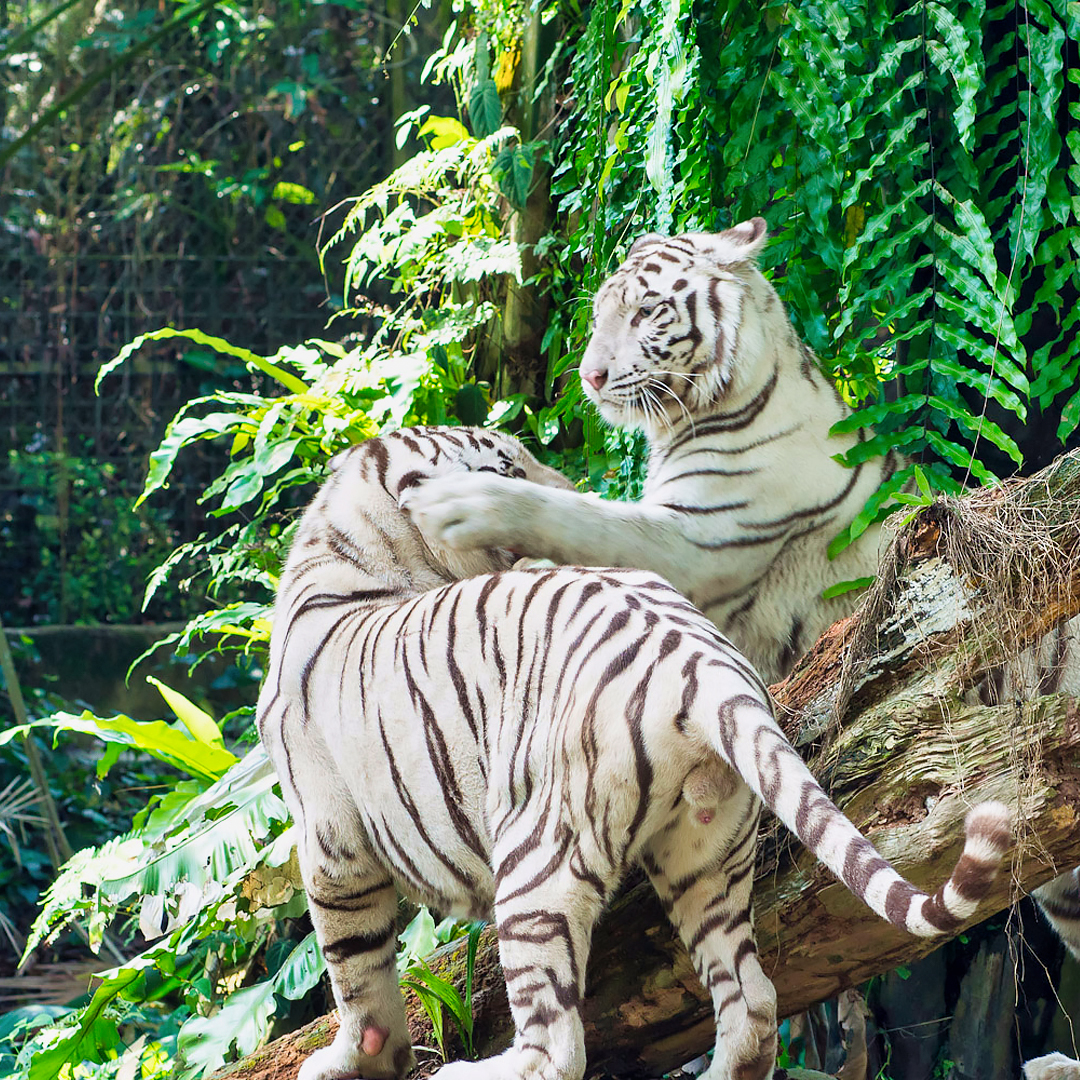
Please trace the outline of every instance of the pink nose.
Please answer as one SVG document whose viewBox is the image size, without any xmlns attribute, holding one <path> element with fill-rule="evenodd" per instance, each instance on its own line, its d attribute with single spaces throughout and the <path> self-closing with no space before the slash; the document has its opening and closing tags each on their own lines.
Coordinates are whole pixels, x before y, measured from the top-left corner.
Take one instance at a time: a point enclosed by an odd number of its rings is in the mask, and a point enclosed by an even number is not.
<svg viewBox="0 0 1080 1080">
<path fill-rule="evenodd" d="M 607 381 L 608 375 L 608 371 L 597 368 L 595 368 L 590 371 L 581 373 L 581 378 L 597 391 L 601 389 Z"/>
</svg>

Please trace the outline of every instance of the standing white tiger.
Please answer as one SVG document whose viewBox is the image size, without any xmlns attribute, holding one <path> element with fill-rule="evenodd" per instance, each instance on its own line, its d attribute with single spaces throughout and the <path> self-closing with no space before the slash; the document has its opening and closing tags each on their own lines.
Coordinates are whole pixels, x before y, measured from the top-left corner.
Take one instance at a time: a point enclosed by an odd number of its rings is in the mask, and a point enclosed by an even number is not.
<svg viewBox="0 0 1080 1080">
<path fill-rule="evenodd" d="M 472 566 L 449 565 L 397 508 L 401 495 L 426 476 L 445 483 L 465 467 L 559 482 L 509 438 L 465 429 L 432 429 L 385 436 L 338 455 L 332 475 L 304 515 L 280 583 L 267 677 L 258 704 L 258 725 L 297 825 L 302 876 L 342 1016 L 338 1038 L 303 1064 L 300 1080 L 400 1078 L 413 1062 L 395 970 L 395 886 L 447 913 L 494 915 L 516 1033 L 512 1048 L 488 1061 L 445 1065 L 440 1080 L 580 1080 L 585 1066 L 580 1004 L 593 924 L 630 866 L 645 867 L 713 997 L 718 1034 L 707 1080 L 759 1080 L 772 1074 L 776 1039 L 774 991 L 756 959 L 749 915 L 760 797 L 858 897 L 895 925 L 926 937 L 954 928 L 973 914 L 1009 844 L 1009 812 L 999 803 L 982 804 L 968 814 L 965 848 L 949 881 L 931 897 L 901 879 L 826 796 L 774 722 L 766 689 L 742 655 L 668 583 L 649 572 L 568 568 L 497 572 L 439 585 L 485 559 L 494 569 L 506 564 L 506 552 L 474 553 Z"/>
<path fill-rule="evenodd" d="M 777 293 L 755 265 L 766 238 L 766 222 L 757 217 L 718 234 L 648 235 L 635 242 L 625 262 L 599 288 L 594 303 L 594 329 L 580 366 L 583 390 L 609 424 L 644 430 L 649 440 L 648 473 L 640 503 L 623 503 L 486 476 L 465 474 L 411 493 L 407 507 L 425 534 L 454 549 L 495 546 L 571 564 L 635 566 L 661 572 L 742 649 L 768 683 L 778 681 L 831 623 L 851 611 L 851 595 L 823 601 L 821 591 L 839 581 L 875 575 L 877 569 L 879 529 L 874 527 L 831 562 L 826 547 L 898 464 L 894 456 L 850 470 L 833 459 L 860 441 L 862 433 L 828 436 L 829 429 L 850 412 L 808 348 L 798 340 Z M 1030 691 L 1080 693 L 1080 625 L 1073 619 L 1010 667 L 1004 696 Z M 1033 893 L 1072 953 L 1080 959 L 1080 875 L 1071 870 Z"/>
</svg>

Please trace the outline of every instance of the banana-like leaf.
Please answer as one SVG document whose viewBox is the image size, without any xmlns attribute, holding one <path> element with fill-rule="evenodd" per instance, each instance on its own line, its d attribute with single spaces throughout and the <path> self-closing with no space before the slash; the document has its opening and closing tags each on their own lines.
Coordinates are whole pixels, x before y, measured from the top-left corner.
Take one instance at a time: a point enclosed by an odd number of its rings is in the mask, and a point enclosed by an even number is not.
<svg viewBox="0 0 1080 1080">
<path fill-rule="evenodd" d="M 138 829 L 95 848 L 81 849 L 66 863 L 46 894 L 44 904 L 27 942 L 27 952 L 77 918 L 89 922 L 92 943 L 96 943 L 120 904 L 137 894 L 160 905 L 162 914 L 169 903 L 186 902 L 185 913 L 194 918 L 203 908 L 224 898 L 225 888 L 268 859 L 264 843 L 274 835 L 275 824 L 288 821 L 287 807 L 274 791 L 275 775 L 264 750 L 258 746 L 213 784 L 201 790 L 196 785 L 181 785 L 166 795 Z M 273 844 L 278 864 L 288 858 L 288 850 L 278 852 Z M 199 897 L 179 893 L 199 889 Z"/>
<path fill-rule="evenodd" d="M 180 693 L 172 689 L 153 676 L 147 676 L 146 681 L 157 688 L 168 705 L 194 738 L 203 743 L 224 749 L 224 744 L 219 728 L 211 716 Z"/>
<path fill-rule="evenodd" d="M 193 776 L 214 780 L 236 763 L 237 758 L 222 745 L 212 745 L 197 740 L 165 721 L 139 721 L 123 715 L 99 717 L 86 710 L 80 715 L 60 713 L 0 732 L 0 746 L 35 729 L 48 729 L 54 731 L 54 747 L 63 731 L 92 735 L 106 742 L 116 743 L 143 751 Z"/>
<path fill-rule="evenodd" d="M 106 974 L 102 983 L 95 991 L 90 1003 L 81 1013 L 78 1025 L 74 1031 L 46 1050 L 34 1056 L 29 1069 L 29 1080 L 54 1080 L 68 1069 L 85 1061 L 103 1062 L 111 1059 L 120 1043 L 116 1020 L 105 1016 L 104 1011 L 112 1001 L 139 978 L 144 968 L 152 961 L 147 957 L 140 957 L 121 968 Z"/>
<path fill-rule="evenodd" d="M 317 984 L 325 969 L 325 963 L 313 932 L 296 945 L 284 963 L 271 978 L 233 993 L 221 1009 L 212 1018 L 195 1017 L 187 1021 L 180 1031 L 175 1076 L 178 1080 L 193 1080 L 219 1068 L 234 1054 L 242 1056 L 252 1053 L 268 1035 L 271 1020 L 277 1011 L 276 994 L 293 1001 L 299 999 Z"/>
<path fill-rule="evenodd" d="M 133 895 L 163 895 L 182 882 L 189 882 L 202 889 L 211 882 L 223 882 L 237 870 L 255 866 L 260 856 L 262 841 L 272 834 L 272 823 L 288 821 L 288 809 L 273 789 L 277 778 L 262 746 L 251 751 L 239 764 L 183 807 L 188 826 L 138 853 L 129 872 L 101 877 L 100 888 L 114 903 Z"/>
</svg>

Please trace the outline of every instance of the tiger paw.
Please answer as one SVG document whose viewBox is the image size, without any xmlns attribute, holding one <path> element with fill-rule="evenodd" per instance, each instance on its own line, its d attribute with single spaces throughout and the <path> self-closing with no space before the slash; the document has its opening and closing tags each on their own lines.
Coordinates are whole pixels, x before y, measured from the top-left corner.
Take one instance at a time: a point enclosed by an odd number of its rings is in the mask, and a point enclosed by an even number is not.
<svg viewBox="0 0 1080 1080">
<path fill-rule="evenodd" d="M 584 1054 L 573 1054 L 560 1065 L 551 1055 L 535 1050 L 517 1050 L 512 1048 L 502 1053 L 477 1062 L 453 1062 L 443 1066 L 433 1076 L 430 1080 L 579 1080 L 584 1072 Z"/>
<path fill-rule="evenodd" d="M 1024 1064 L 1022 1069 L 1025 1080 L 1077 1080 L 1080 1076 L 1080 1061 L 1069 1058 L 1059 1052 L 1056 1052 L 1031 1060 Z"/>
<path fill-rule="evenodd" d="M 464 472 L 439 477 L 407 489 L 399 499 L 399 504 L 431 545 L 459 549 L 512 546 L 516 497 L 523 488 L 522 482 L 487 473 Z"/>
<path fill-rule="evenodd" d="M 315 1052 L 302 1065 L 297 1075 L 297 1080 L 400 1080 L 415 1066 L 415 1060 L 409 1043 L 391 1039 L 387 1028 L 370 1025 L 362 1030 L 356 1038 L 349 1036 L 341 1028 L 333 1044 Z"/>
</svg>

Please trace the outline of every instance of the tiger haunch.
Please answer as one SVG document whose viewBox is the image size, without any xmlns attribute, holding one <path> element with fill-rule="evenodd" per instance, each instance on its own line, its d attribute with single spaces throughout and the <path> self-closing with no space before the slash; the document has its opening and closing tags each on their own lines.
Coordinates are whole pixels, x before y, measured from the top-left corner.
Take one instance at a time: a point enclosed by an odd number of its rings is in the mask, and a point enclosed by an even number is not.
<svg viewBox="0 0 1080 1080">
<path fill-rule="evenodd" d="M 347 452 L 303 518 L 280 584 L 268 672 L 258 707 L 258 725 L 298 828 L 301 871 L 342 1019 L 337 1040 L 304 1063 L 301 1080 L 401 1077 L 413 1061 L 394 967 L 396 888 L 447 913 L 494 915 L 516 1033 L 513 1048 L 489 1061 L 446 1065 L 439 1080 L 579 1080 L 585 1065 L 580 1007 L 593 925 L 629 868 L 641 864 L 649 875 L 713 998 L 718 1034 L 706 1080 L 770 1076 L 775 1055 L 775 995 L 756 958 L 749 917 L 760 796 L 854 892 L 897 926 L 924 935 L 959 925 L 987 889 L 1008 838 L 1006 811 L 989 803 L 969 818 L 965 850 L 949 882 L 932 898 L 902 881 L 826 797 L 776 725 L 765 688 L 742 654 L 666 582 L 646 571 L 552 568 L 493 572 L 444 585 L 455 573 L 396 507 L 420 480 L 489 468 L 561 485 L 512 440 L 486 432 L 431 429 L 384 436 Z M 497 571 L 511 559 L 505 551 L 473 554 Z"/>
</svg>

